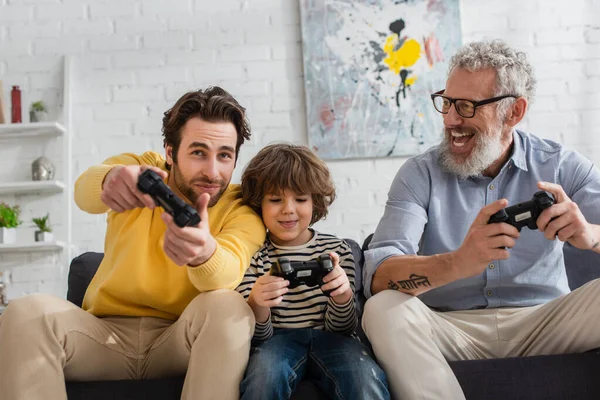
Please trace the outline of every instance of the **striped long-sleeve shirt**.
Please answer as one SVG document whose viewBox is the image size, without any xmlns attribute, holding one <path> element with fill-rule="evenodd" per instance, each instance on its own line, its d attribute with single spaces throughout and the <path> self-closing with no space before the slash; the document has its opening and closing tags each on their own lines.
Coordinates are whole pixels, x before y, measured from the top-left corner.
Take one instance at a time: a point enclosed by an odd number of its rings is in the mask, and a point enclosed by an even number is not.
<svg viewBox="0 0 600 400">
<path fill-rule="evenodd" d="M 254 340 L 266 340 L 272 336 L 274 328 L 306 328 L 323 329 L 348 335 L 352 334 L 356 328 L 357 322 L 354 300 L 354 296 L 345 304 L 337 304 L 330 298 L 323 294 L 319 286 L 309 287 L 301 283 L 298 287 L 290 289 L 283 297 L 283 301 L 277 306 L 271 308 L 271 318 L 264 323 L 256 323 Z M 316 260 L 319 255 L 337 251 L 340 257 L 340 265 L 347 274 L 352 291 L 354 292 L 355 274 L 354 258 L 350 246 L 342 240 L 332 235 L 319 233 L 315 231 L 312 239 L 304 245 L 298 246 L 278 246 L 272 243 L 268 237 L 258 252 L 253 256 L 250 266 L 237 290 L 247 299 L 255 282 L 260 276 L 268 274 L 276 259 L 284 256 L 292 261 L 303 261 Z"/>
</svg>

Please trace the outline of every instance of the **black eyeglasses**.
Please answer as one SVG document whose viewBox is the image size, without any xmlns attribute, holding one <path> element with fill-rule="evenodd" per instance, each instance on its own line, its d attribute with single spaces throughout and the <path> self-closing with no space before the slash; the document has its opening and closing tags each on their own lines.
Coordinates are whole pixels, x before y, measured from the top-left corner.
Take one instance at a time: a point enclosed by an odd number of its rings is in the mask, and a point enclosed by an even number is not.
<svg viewBox="0 0 600 400">
<path fill-rule="evenodd" d="M 458 114 L 464 118 L 472 118 L 475 114 L 476 108 L 488 104 L 510 97 L 515 98 L 520 97 L 515 95 L 505 95 L 491 98 L 479 101 L 477 101 L 466 99 L 454 99 L 443 95 L 444 90 L 442 90 L 430 95 L 434 106 L 437 111 L 443 114 L 447 114 L 453 103 Z"/>
</svg>

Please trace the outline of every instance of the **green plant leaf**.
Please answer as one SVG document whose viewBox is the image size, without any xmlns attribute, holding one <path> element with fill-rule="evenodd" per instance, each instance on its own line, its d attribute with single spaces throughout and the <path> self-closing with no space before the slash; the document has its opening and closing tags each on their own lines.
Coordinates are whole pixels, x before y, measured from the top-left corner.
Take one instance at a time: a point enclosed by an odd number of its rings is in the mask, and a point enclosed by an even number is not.
<svg viewBox="0 0 600 400">
<path fill-rule="evenodd" d="M 46 111 L 46 107 L 43 101 L 39 100 L 41 101 L 38 101 L 31 103 L 30 107 L 30 111 L 39 112 L 41 112 Z"/>
<path fill-rule="evenodd" d="M 39 231 L 44 232 L 52 232 L 52 230 L 50 226 L 49 225 L 49 214 L 47 214 L 43 217 L 33 218 L 32 220 L 37 227 L 38 227 Z"/>
<path fill-rule="evenodd" d="M 13 228 L 17 227 L 22 223 L 19 219 L 20 211 L 20 207 L 17 205 L 12 206 L 12 207 L 5 203 L 0 203 L 0 227 Z"/>
</svg>

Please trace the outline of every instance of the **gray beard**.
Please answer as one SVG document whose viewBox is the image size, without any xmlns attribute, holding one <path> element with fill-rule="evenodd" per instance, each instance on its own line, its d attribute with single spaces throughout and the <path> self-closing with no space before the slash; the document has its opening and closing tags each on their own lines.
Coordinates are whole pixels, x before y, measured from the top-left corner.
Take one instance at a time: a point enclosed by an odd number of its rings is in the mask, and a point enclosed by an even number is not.
<svg viewBox="0 0 600 400">
<path fill-rule="evenodd" d="M 499 134 L 493 134 L 489 132 L 476 133 L 472 139 L 476 141 L 475 145 L 471 153 L 467 159 L 461 159 L 453 155 L 451 151 L 451 144 L 452 138 L 444 133 L 442 141 L 439 147 L 439 161 L 443 169 L 450 173 L 455 174 L 461 179 L 465 179 L 480 175 L 498 159 L 500 158 L 504 150 L 501 143 Z"/>
</svg>

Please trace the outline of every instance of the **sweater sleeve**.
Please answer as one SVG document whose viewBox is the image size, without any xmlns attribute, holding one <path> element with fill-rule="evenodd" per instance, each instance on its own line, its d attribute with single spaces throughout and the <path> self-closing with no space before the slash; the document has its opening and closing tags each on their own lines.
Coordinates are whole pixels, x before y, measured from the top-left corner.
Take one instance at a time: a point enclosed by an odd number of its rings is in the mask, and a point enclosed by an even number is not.
<svg viewBox="0 0 600 400">
<path fill-rule="evenodd" d="M 252 259 L 249 267 L 245 274 L 241 283 L 236 289 L 247 301 L 250 295 L 251 290 L 258 278 L 260 276 L 264 274 L 262 259 L 262 252 L 263 248 L 255 253 Z M 273 328 L 270 317 L 265 323 L 255 322 L 255 329 L 253 339 L 259 341 L 264 341 L 270 338 L 273 334 Z"/>
<path fill-rule="evenodd" d="M 336 332 L 347 335 L 352 334 L 355 330 L 358 323 L 354 299 L 355 283 L 355 267 L 353 254 L 350 247 L 344 241 L 336 251 L 340 256 L 340 266 L 343 268 L 347 275 L 353 295 L 347 303 L 343 304 L 338 304 L 334 302 L 332 298 L 329 298 L 325 315 L 325 329 L 329 331 Z"/>
<path fill-rule="evenodd" d="M 236 287 L 236 291 L 237 291 L 243 296 L 246 301 L 248 300 L 252 289 L 259 276 L 259 270 L 263 271 L 262 270 L 262 266 L 261 255 L 262 248 L 253 255 L 253 256 L 249 266 L 245 273 L 241 283 Z"/>
<path fill-rule="evenodd" d="M 110 209 L 101 200 L 102 185 L 106 176 L 111 169 L 119 165 L 149 165 L 158 167 L 164 169 L 165 165 L 164 159 L 158 153 L 150 152 L 146 152 L 141 155 L 137 155 L 132 153 L 126 153 L 108 158 L 99 165 L 93 166 L 89 168 L 79 177 L 75 183 L 74 192 L 74 199 L 78 207 L 82 210 L 92 214 L 99 214 L 106 213 Z"/>
<path fill-rule="evenodd" d="M 235 289 L 242 280 L 253 256 L 265 240 L 266 234 L 262 220 L 250 207 L 240 204 L 230 213 L 222 229 L 217 233 L 212 233 L 217 243 L 217 248 L 213 255 L 204 263 L 194 267 L 188 266 L 188 275 L 193 285 L 201 292 L 222 289 Z"/>
</svg>

